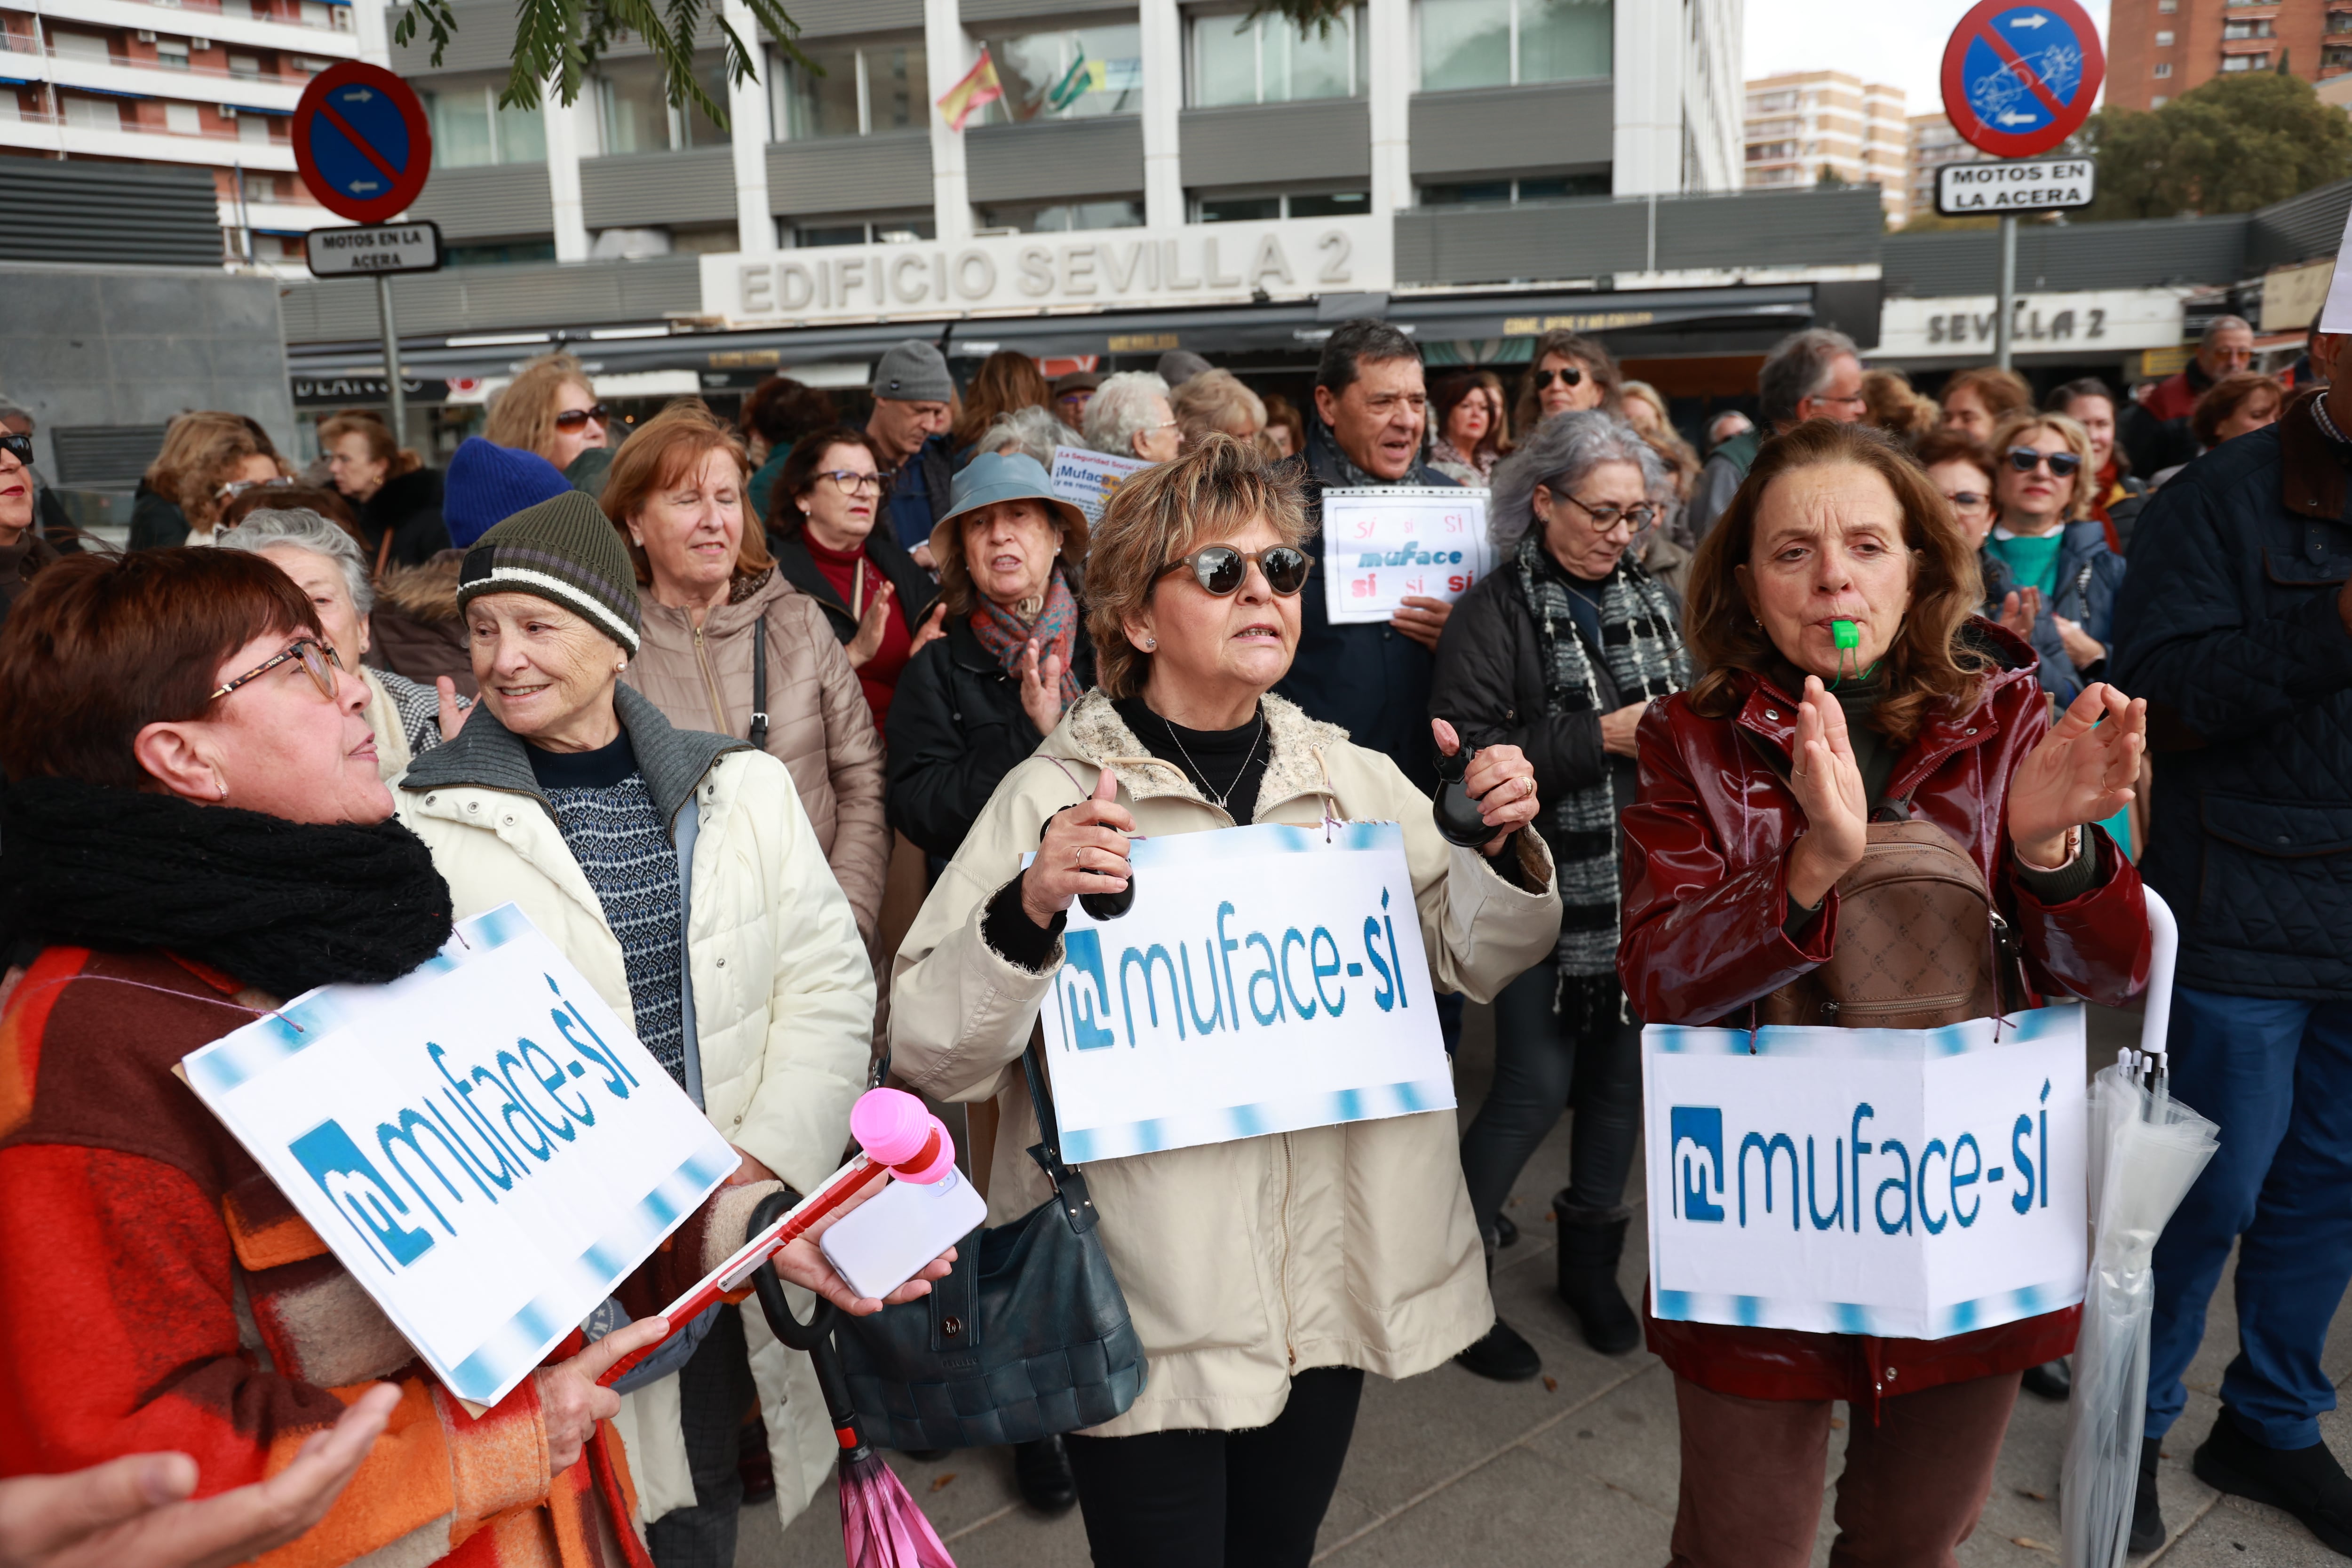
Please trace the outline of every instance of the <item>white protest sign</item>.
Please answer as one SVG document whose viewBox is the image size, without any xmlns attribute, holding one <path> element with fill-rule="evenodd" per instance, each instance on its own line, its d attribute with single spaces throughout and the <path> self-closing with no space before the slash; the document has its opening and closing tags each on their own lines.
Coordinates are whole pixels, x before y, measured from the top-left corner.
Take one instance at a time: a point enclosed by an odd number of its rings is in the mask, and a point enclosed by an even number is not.
<svg viewBox="0 0 2352 1568">
<path fill-rule="evenodd" d="M 500 1400 L 737 1167 L 737 1154 L 548 939 L 510 904 L 464 921 L 438 956 L 390 984 L 324 986 L 185 1058 L 187 1079 L 454 1394 L 486 1406 Z"/>
<path fill-rule="evenodd" d="M 1455 1104 L 1399 826 L 1391 822 L 1308 827 L 1268 824 L 1131 841 L 1136 898 L 1126 916 L 1098 923 L 1074 903 L 1043 1022 L 1064 1156 L 1074 1163 L 1337 1123 L 1450 1108 Z"/>
<path fill-rule="evenodd" d="M 1333 624 L 1385 622 L 1413 595 L 1453 603 L 1489 569 L 1493 552 L 1486 528 L 1487 490 L 1428 487 L 1328 488 L 1322 492 L 1322 555 L 1328 620 Z"/>
<path fill-rule="evenodd" d="M 1048 482 L 1054 494 L 1080 507 L 1090 526 L 1098 522 L 1109 499 L 1126 479 L 1153 465 L 1143 460 L 1076 447 L 1055 447 Z"/>
<path fill-rule="evenodd" d="M 2087 1125 L 2083 1008 L 2058 1006 L 2015 1014 L 1998 1027 L 1990 1018 L 1929 1030 L 1777 1026 L 1748 1031 L 1654 1026 L 1643 1030 L 1643 1065 L 1654 1310 L 1662 1319 L 1933 1340 L 2053 1311 L 2081 1301 L 2084 1290 Z"/>
</svg>

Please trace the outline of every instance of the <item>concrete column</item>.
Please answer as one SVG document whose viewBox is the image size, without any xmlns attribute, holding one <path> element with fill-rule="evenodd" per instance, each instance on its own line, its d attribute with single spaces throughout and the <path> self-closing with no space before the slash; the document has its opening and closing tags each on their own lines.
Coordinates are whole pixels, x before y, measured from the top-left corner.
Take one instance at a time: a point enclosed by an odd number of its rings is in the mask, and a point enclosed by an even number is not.
<svg viewBox="0 0 2352 1568">
<path fill-rule="evenodd" d="M 352 17 L 361 58 L 365 62 L 390 68 L 390 24 L 386 13 L 385 0 L 352 0 Z"/>
<path fill-rule="evenodd" d="M 962 134 L 951 130 L 935 102 L 968 71 L 977 58 L 977 50 L 961 27 L 957 0 L 924 0 L 925 43 L 930 78 L 929 93 L 934 102 L 927 107 L 931 148 L 936 230 L 940 240 L 951 243 L 969 239 L 975 226 L 967 181 Z"/>
<path fill-rule="evenodd" d="M 728 102 L 738 216 L 740 250 L 747 254 L 766 254 L 776 249 L 776 226 L 771 207 L 767 179 L 766 149 L 771 134 L 768 73 L 775 68 L 764 52 L 754 78 L 730 83 Z M 754 47 L 761 47 L 758 25 L 745 0 L 725 0 L 722 14 L 739 37 Z"/>
<path fill-rule="evenodd" d="M 570 107 L 562 104 L 552 82 L 543 86 L 543 114 L 553 234 L 557 261 L 586 261 L 590 251 L 590 238 L 585 223 L 580 166 L 584 149 L 595 146 L 594 108 L 591 96 L 593 84 L 584 83 L 581 98 Z"/>
<path fill-rule="evenodd" d="M 1181 163 L 1181 114 L 1183 81 L 1181 22 L 1176 0 L 1139 0 L 1139 37 L 1142 74 L 1141 127 L 1143 148 L 1145 223 L 1150 227 L 1175 227 L 1185 222 L 1185 202 Z"/>
<path fill-rule="evenodd" d="M 1685 5 L 1653 1 L 1615 7 L 1612 76 L 1614 115 L 1612 191 L 1617 195 L 1677 193 L 1681 184 L 1682 65 L 1679 37 Z"/>
<path fill-rule="evenodd" d="M 1411 72 L 1410 28 L 1412 24 L 1410 0 L 1369 0 L 1361 24 L 1369 27 L 1367 88 L 1370 148 L 1370 208 L 1373 216 L 1386 217 L 1412 205 L 1412 181 L 1408 142 L 1411 97 L 1414 87 Z"/>
</svg>

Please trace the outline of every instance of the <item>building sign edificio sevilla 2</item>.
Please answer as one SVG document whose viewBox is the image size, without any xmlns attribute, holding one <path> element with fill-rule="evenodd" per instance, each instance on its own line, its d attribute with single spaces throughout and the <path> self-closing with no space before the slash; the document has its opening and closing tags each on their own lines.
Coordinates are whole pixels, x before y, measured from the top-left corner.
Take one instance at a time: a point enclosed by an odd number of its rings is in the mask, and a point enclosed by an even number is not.
<svg viewBox="0 0 2352 1568">
<path fill-rule="evenodd" d="M 1391 224 L 1383 218 L 1349 217 L 988 237 L 962 242 L 817 247 L 763 255 L 709 254 L 700 259 L 703 313 L 736 325 L 799 325 L 947 316 L 1021 314 L 1087 307 L 1146 308 L 1247 303 L 1256 298 L 1297 300 L 1335 293 L 1387 291 L 1394 283 Z"/>
</svg>

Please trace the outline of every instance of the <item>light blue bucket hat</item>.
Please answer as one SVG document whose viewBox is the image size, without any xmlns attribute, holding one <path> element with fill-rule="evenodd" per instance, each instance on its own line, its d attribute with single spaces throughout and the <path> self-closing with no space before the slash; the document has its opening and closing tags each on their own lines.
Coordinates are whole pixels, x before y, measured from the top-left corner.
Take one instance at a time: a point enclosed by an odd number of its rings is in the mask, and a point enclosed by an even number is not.
<svg viewBox="0 0 2352 1568">
<path fill-rule="evenodd" d="M 1037 500 L 1065 530 L 1060 556 L 1070 565 L 1083 564 L 1087 551 L 1089 529 L 1084 513 L 1076 505 L 1053 493 L 1045 468 L 1033 458 L 1017 452 L 981 454 L 953 478 L 949 510 L 938 521 L 929 539 L 934 563 L 944 561 L 948 549 L 958 546 L 961 531 L 955 525 L 963 514 L 1005 500 Z"/>
</svg>

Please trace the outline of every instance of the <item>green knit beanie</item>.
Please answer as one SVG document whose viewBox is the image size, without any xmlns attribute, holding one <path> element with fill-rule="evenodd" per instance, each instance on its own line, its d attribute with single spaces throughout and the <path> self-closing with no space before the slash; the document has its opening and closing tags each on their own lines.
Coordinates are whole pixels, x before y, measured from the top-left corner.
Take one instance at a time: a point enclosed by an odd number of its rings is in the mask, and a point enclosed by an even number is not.
<svg viewBox="0 0 2352 1568">
<path fill-rule="evenodd" d="M 465 554 L 457 597 L 460 607 L 480 595 L 520 592 L 538 595 L 583 616 L 634 657 L 641 642 L 641 606 L 634 569 L 615 529 L 595 500 L 574 489 L 525 509 L 488 530 Z"/>
</svg>

